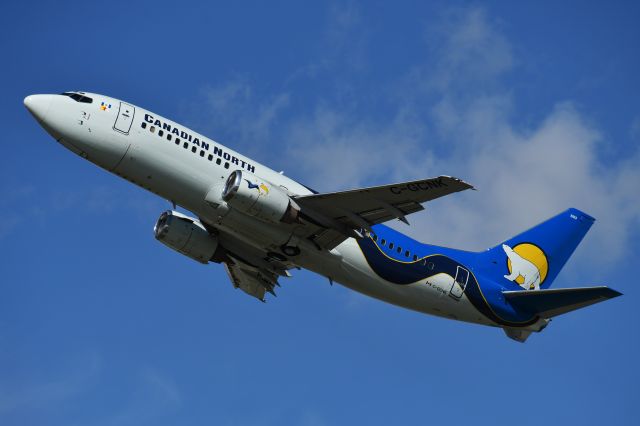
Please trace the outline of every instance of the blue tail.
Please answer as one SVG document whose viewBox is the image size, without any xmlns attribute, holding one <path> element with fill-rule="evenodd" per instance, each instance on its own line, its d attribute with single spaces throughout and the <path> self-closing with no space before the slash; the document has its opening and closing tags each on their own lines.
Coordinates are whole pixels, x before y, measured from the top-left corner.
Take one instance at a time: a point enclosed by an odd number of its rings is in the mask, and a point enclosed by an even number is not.
<svg viewBox="0 0 640 426">
<path fill-rule="evenodd" d="M 504 276 L 494 277 L 498 283 L 506 279 L 518 285 L 523 289 L 530 290 L 549 287 L 592 225 L 596 219 L 577 209 L 571 208 L 489 250 L 484 254 L 493 264 L 508 264 Z"/>
</svg>

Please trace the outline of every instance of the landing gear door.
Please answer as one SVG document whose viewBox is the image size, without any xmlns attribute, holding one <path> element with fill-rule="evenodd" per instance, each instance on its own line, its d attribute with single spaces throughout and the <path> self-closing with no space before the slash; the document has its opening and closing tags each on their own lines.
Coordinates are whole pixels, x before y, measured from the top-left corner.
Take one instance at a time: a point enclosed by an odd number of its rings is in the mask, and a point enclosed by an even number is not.
<svg viewBox="0 0 640 426">
<path fill-rule="evenodd" d="M 119 112 L 115 123 L 113 129 L 125 134 L 129 134 L 132 124 L 135 113 L 135 107 L 131 105 L 124 102 L 120 102 Z"/>
<path fill-rule="evenodd" d="M 469 277 L 469 271 L 461 266 L 457 266 L 456 275 L 449 294 L 453 299 L 459 300 L 462 296 L 466 287 Z"/>
</svg>

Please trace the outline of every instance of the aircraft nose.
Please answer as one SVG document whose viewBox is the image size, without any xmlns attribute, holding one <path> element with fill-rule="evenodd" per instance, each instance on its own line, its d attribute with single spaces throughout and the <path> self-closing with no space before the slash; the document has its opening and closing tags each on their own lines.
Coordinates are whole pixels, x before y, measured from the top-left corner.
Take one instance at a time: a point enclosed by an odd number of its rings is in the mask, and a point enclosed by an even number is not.
<svg viewBox="0 0 640 426">
<path fill-rule="evenodd" d="M 24 105 L 35 118 L 39 121 L 43 122 L 45 119 L 52 101 L 53 95 L 40 94 L 36 94 L 27 96 L 24 100 Z"/>
</svg>

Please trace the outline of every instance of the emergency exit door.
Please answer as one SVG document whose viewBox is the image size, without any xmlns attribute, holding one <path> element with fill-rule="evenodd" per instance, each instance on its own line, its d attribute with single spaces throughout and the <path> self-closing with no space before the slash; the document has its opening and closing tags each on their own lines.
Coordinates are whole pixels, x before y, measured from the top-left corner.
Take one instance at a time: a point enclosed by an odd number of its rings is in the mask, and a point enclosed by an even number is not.
<svg viewBox="0 0 640 426">
<path fill-rule="evenodd" d="M 449 294 L 452 297 L 458 301 L 462 296 L 466 287 L 469 277 L 469 271 L 461 266 L 457 266 L 456 275 Z"/>
<path fill-rule="evenodd" d="M 128 135 L 132 125 L 135 112 L 135 107 L 131 105 L 121 101 L 116 121 L 113 128 L 115 130 Z"/>
</svg>

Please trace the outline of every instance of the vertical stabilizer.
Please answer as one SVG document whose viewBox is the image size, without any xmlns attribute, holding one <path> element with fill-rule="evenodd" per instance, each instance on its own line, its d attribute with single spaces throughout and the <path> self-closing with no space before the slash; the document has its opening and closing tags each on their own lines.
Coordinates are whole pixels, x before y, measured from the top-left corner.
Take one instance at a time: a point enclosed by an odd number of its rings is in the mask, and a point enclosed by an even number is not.
<svg viewBox="0 0 640 426">
<path fill-rule="evenodd" d="M 549 287 L 594 222 L 594 218 L 574 208 L 571 208 L 532 228 L 488 250 L 487 256 L 494 262 L 507 262 L 508 273 L 503 276 L 505 278 L 517 284 L 525 290 L 535 290 Z M 495 277 L 497 282 L 503 277 Z"/>
</svg>

